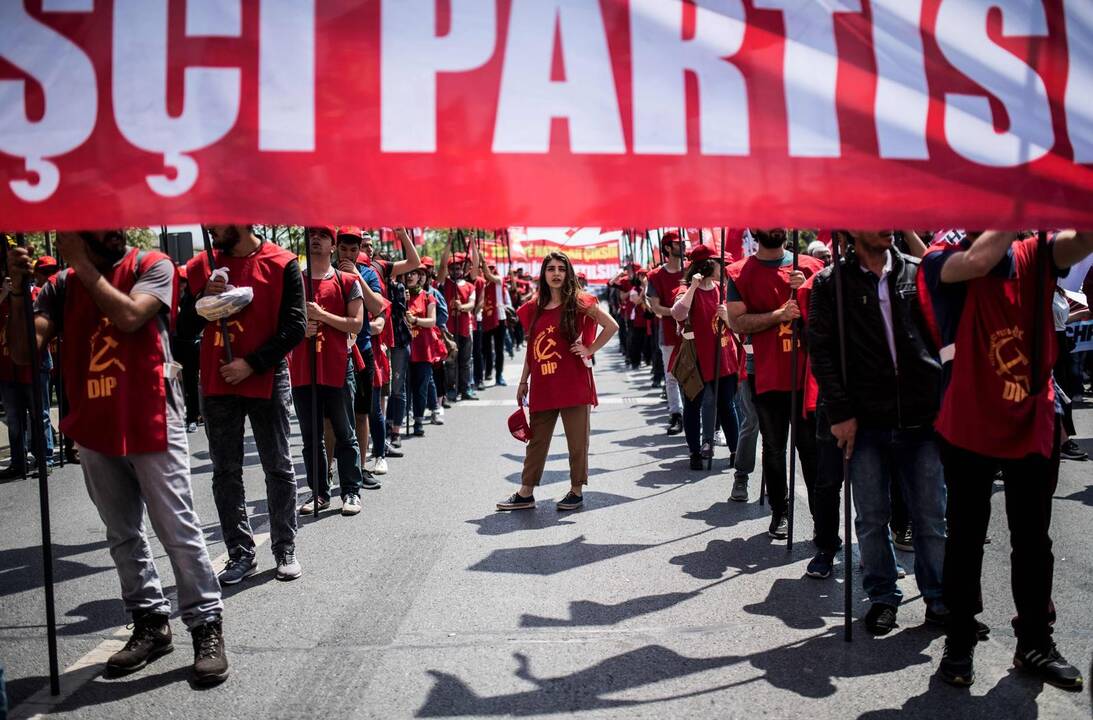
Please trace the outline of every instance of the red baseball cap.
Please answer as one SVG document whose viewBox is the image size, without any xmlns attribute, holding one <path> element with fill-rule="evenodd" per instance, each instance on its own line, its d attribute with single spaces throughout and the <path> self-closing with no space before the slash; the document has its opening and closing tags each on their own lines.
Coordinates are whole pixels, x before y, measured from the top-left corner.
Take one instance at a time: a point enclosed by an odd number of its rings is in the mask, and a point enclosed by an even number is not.
<svg viewBox="0 0 1093 720">
<path fill-rule="evenodd" d="M 34 265 L 34 270 L 36 271 L 52 269 L 58 267 L 58 262 L 53 256 L 45 255 L 37 259 Z"/>
<path fill-rule="evenodd" d="M 581 280 L 587 280 L 587 274 L 583 272 L 578 272 L 577 274 L 577 278 Z"/>
<path fill-rule="evenodd" d="M 661 243 L 663 244 L 679 242 L 686 243 L 686 240 L 681 238 L 678 232 L 674 231 L 667 231 L 661 238 Z"/>
<path fill-rule="evenodd" d="M 525 409 L 522 407 L 516 410 L 508 419 L 508 427 L 510 432 L 515 439 L 525 443 L 529 442 L 532 437 L 532 432 Z"/>
<path fill-rule="evenodd" d="M 340 226 L 335 237 L 340 241 L 343 236 L 352 241 L 358 243 L 362 240 L 363 232 L 361 228 L 356 226 Z"/>
<path fill-rule="evenodd" d="M 711 259 L 720 259 L 720 254 L 718 250 L 711 245 L 705 244 L 698 244 L 691 249 L 688 253 L 688 257 L 691 262 L 700 262 Z"/>
<path fill-rule="evenodd" d="M 320 230 L 328 233 L 332 241 L 336 241 L 338 235 L 338 231 L 336 227 L 332 225 L 312 225 L 307 228 L 309 233 L 313 230 Z"/>
<path fill-rule="evenodd" d="M 431 269 L 435 268 L 435 261 L 429 256 L 422 256 L 421 259 L 421 265 L 427 269 Z"/>
<path fill-rule="evenodd" d="M 465 263 L 468 259 L 467 254 L 462 252 L 456 252 L 449 258 L 448 263 L 449 265 Z"/>
</svg>

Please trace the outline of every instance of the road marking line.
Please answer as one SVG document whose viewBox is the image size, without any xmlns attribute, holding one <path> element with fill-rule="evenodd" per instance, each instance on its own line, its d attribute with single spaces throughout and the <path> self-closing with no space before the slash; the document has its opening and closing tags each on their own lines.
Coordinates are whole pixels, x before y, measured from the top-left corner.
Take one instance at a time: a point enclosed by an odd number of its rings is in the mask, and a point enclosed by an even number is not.
<svg viewBox="0 0 1093 720">
<path fill-rule="evenodd" d="M 599 399 L 599 405 L 653 406 L 666 402 L 660 398 L 646 397 L 607 397 Z M 514 406 L 514 399 L 494 400 L 460 401 L 453 409 L 458 409 L 482 407 L 503 407 Z"/>
<path fill-rule="evenodd" d="M 125 625 L 114 631 L 112 637 L 102 642 L 63 671 L 60 678 L 61 692 L 58 696 L 51 696 L 48 685 L 42 688 L 9 712 L 9 720 L 40 720 L 69 698 L 85 685 L 100 676 L 108 658 L 123 648 L 130 633 Z M 215 574 L 224 569 L 230 554 L 226 552 L 211 561 Z M 254 536 L 256 550 L 270 540 L 270 533 L 259 533 Z"/>
</svg>

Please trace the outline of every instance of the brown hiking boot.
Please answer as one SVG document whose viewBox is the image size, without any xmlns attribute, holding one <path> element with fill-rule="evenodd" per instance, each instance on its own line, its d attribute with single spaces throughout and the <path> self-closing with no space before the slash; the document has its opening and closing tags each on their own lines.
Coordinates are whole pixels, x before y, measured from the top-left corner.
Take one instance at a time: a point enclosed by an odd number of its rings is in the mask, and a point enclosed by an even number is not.
<svg viewBox="0 0 1093 720">
<path fill-rule="evenodd" d="M 140 669 L 153 660 L 173 651 L 172 636 L 168 616 L 162 614 L 154 613 L 134 617 L 133 633 L 123 649 L 111 656 L 107 662 L 107 670 L 112 673 L 127 673 Z"/>
<path fill-rule="evenodd" d="M 203 685 L 212 685 L 223 681 L 228 677 L 229 667 L 225 652 L 221 620 L 205 623 L 196 627 L 191 630 L 194 649 L 193 679 L 196 684 Z"/>
</svg>

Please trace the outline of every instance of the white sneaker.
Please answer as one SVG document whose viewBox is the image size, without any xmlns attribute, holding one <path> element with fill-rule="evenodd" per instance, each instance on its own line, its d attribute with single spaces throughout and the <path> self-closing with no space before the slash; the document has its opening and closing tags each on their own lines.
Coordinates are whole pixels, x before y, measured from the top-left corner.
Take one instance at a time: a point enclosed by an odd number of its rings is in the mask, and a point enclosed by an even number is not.
<svg viewBox="0 0 1093 720">
<path fill-rule="evenodd" d="M 374 474 L 376 462 L 378 458 L 374 456 L 369 456 L 364 465 L 364 470 Z"/>
<path fill-rule="evenodd" d="M 371 466 L 370 472 L 374 475 L 384 475 L 388 473 L 388 463 L 386 458 L 372 458 Z"/>
<path fill-rule="evenodd" d="M 717 446 L 726 447 L 727 443 L 724 434 L 722 430 L 719 429 L 715 431 L 714 440 L 714 444 Z"/>
</svg>

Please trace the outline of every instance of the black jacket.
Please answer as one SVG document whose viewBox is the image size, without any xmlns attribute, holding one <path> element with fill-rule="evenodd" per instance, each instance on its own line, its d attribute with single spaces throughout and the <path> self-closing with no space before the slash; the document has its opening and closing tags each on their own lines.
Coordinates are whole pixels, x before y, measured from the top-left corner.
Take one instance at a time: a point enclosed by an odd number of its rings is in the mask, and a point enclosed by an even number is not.
<svg viewBox="0 0 1093 720">
<path fill-rule="evenodd" d="M 811 293 L 808 314 L 808 338 L 812 370 L 820 387 L 820 405 L 832 425 L 856 417 L 859 427 L 879 429 L 913 428 L 932 425 L 940 408 L 942 370 L 919 304 L 915 278 L 919 267 L 917 259 L 892 250 L 893 262 L 888 278 L 898 370 L 894 367 L 886 336 L 878 298 L 879 279 L 874 273 L 863 271 L 852 249 L 842 261 L 842 270 L 848 381 L 844 384 L 841 373 L 833 268 L 829 266 L 817 276 Z"/>
</svg>

